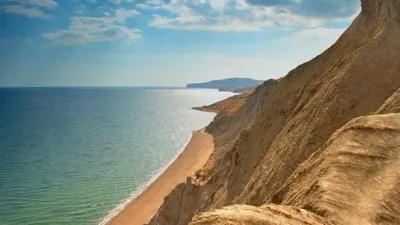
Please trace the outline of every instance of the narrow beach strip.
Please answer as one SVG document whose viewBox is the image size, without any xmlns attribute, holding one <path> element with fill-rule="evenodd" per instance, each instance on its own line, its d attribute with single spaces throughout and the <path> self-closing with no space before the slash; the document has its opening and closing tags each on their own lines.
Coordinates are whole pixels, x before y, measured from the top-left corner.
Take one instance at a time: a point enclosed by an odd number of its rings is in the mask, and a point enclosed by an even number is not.
<svg viewBox="0 0 400 225">
<path fill-rule="evenodd" d="M 180 155 L 176 159 L 154 182 L 114 217 L 106 224 L 111 225 L 142 225 L 148 222 L 157 211 L 163 202 L 164 198 L 174 189 L 176 185 L 186 181 L 186 177 L 194 175 L 197 170 L 203 167 L 213 151 L 214 148 L 212 135 L 205 132 L 204 129 L 193 132 L 191 139 Z"/>
</svg>

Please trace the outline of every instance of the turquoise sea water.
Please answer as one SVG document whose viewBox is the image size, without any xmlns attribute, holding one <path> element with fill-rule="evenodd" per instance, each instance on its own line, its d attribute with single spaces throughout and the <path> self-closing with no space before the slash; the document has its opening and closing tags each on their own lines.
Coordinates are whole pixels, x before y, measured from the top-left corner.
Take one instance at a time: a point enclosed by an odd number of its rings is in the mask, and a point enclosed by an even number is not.
<svg viewBox="0 0 400 225">
<path fill-rule="evenodd" d="M 191 131 L 206 126 L 213 118 L 213 114 L 194 111 L 190 107 L 208 104 L 227 97 L 232 94 L 208 90 L 121 88 L 14 88 L 0 90 L 0 225 L 35 224 L 41 225 L 70 224 L 97 224 L 122 202 L 130 197 L 148 182 L 176 157 L 191 136 Z"/>
</svg>

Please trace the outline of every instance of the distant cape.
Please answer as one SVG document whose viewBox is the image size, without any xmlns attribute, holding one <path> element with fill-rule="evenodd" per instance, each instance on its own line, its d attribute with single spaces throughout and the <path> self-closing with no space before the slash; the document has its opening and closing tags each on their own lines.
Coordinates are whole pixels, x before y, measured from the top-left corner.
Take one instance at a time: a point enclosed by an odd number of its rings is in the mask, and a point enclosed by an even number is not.
<svg viewBox="0 0 400 225">
<path fill-rule="evenodd" d="M 211 81 L 202 83 L 191 83 L 186 86 L 188 88 L 202 88 L 217 89 L 228 90 L 241 88 L 245 88 L 254 87 L 260 85 L 263 81 L 251 79 L 249 78 L 227 78 L 229 79 L 215 80 Z"/>
</svg>

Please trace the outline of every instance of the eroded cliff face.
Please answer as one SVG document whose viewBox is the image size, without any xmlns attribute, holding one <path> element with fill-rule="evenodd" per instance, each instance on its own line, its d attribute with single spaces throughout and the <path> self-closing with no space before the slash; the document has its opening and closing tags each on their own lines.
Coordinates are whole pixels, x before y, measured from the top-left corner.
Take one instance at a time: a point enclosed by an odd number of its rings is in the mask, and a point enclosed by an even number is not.
<svg viewBox="0 0 400 225">
<path fill-rule="evenodd" d="M 380 107 L 376 113 L 378 114 L 393 113 L 400 113 L 400 89 L 398 89 L 384 104 Z"/>
<path fill-rule="evenodd" d="M 394 113 L 400 106 L 398 91 L 382 105 L 385 106 L 390 105 L 385 114 L 379 114 L 381 109 L 374 115 L 359 117 L 353 119 L 334 133 L 324 145 L 307 160 L 299 166 L 278 192 L 273 195 L 266 205 L 257 207 L 244 205 L 236 205 L 203 213 L 195 216 L 190 224 L 194 225 L 213 224 L 331 224 L 400 224 L 400 192 L 398 188 L 400 184 L 400 113 Z"/>
<path fill-rule="evenodd" d="M 399 111 L 399 92 L 394 93 L 400 86 L 400 0 L 362 0 L 362 11 L 349 28 L 334 45 L 312 60 L 298 67 L 278 81 L 268 81 L 258 87 L 241 108 L 233 116 L 219 115 L 206 129 L 215 136 L 216 150 L 213 159 L 213 169 L 206 174 L 208 182 L 200 186 L 194 186 L 191 181 L 178 186 L 167 198 L 150 224 L 169 224 L 173 225 L 188 224 L 195 214 L 220 208 L 227 205 L 244 204 L 256 207 L 272 203 L 301 210 L 307 210 L 313 217 L 339 224 L 379 224 L 400 222 L 396 216 L 397 204 L 388 200 L 395 197 L 400 198 L 394 187 L 398 179 L 389 176 L 397 169 L 399 138 L 397 128 L 400 119 L 397 114 L 382 115 L 371 115 L 376 111 L 380 114 Z M 227 215 L 219 210 L 197 216 L 193 224 L 207 224 L 204 216 Z M 352 189 L 357 189 L 357 193 L 351 195 Z M 346 218 L 349 212 L 355 216 Z M 248 224 L 242 221 L 234 224 Z M 273 224 L 265 221 L 260 224 Z M 374 195 L 376 189 L 380 194 Z M 354 119 L 366 115 L 370 116 Z M 347 184 L 342 186 L 333 184 Z"/>
<path fill-rule="evenodd" d="M 277 205 L 268 205 L 260 207 L 245 205 L 234 205 L 202 214 L 195 217 L 193 222 L 189 223 L 192 225 L 245 225 L 258 225 L 262 224 L 277 225 L 296 225 L 300 224 L 315 225 L 321 225 L 326 224 L 324 219 L 312 213 L 305 210 L 294 207 L 285 207 Z"/>
<path fill-rule="evenodd" d="M 374 115 L 359 117 L 352 120 L 333 134 L 331 138 L 309 159 L 299 167 L 296 171 L 286 182 L 282 189 L 272 197 L 272 203 L 295 206 L 315 213 L 337 224 L 400 224 L 400 193 L 398 189 L 400 182 L 400 113 L 393 114 Z"/>
</svg>

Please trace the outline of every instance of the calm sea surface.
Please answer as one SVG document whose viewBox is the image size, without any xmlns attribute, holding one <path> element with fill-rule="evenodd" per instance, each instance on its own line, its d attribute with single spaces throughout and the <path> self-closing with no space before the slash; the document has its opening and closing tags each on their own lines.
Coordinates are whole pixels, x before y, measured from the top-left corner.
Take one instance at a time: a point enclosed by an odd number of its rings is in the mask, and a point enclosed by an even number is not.
<svg viewBox="0 0 400 225">
<path fill-rule="evenodd" d="M 72 224 L 96 224 L 120 204 L 135 193 L 148 182 L 176 157 L 191 136 L 191 131 L 206 126 L 213 118 L 213 114 L 194 111 L 190 107 L 213 103 L 233 94 L 207 90 L 125 88 L 14 88 L 0 90 L 0 224 L 5 225 L 35 224 L 39 225 Z"/>
</svg>

